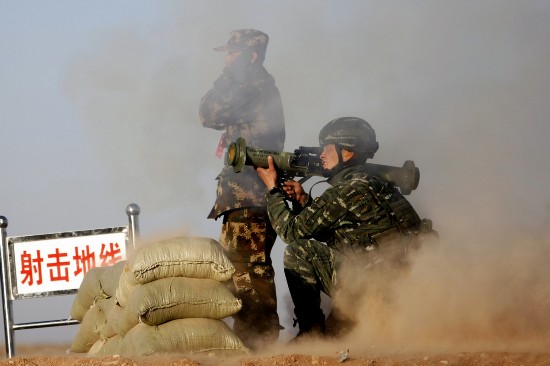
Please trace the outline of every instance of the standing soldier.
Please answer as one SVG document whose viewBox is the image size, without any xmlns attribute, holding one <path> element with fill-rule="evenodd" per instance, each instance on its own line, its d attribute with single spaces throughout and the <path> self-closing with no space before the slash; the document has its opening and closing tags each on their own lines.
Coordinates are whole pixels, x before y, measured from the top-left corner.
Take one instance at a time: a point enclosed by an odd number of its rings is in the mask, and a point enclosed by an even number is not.
<svg viewBox="0 0 550 366">
<path fill-rule="evenodd" d="M 231 286 L 236 296 L 242 300 L 243 308 L 234 317 L 234 331 L 251 349 L 263 341 L 273 342 L 278 338 L 280 327 L 277 307 L 274 271 L 270 254 L 277 236 L 268 219 L 264 195 L 265 187 L 252 167 L 247 166 L 237 175 L 231 166 L 225 166 L 217 178 L 217 198 L 208 218 L 214 219 L 223 218 L 220 242 L 236 269 Z M 285 128 L 282 100 L 274 79 L 263 66 L 269 35 L 254 29 L 232 30 L 227 44 L 214 49 L 227 53 L 224 60 L 225 66 L 221 75 L 214 83 L 213 88 L 206 93 L 200 103 L 200 118 L 203 126 L 223 131 L 216 154 L 221 157 L 224 148 L 239 137 L 244 138 L 248 146 L 260 149 L 282 151 L 284 146 Z"/>
</svg>

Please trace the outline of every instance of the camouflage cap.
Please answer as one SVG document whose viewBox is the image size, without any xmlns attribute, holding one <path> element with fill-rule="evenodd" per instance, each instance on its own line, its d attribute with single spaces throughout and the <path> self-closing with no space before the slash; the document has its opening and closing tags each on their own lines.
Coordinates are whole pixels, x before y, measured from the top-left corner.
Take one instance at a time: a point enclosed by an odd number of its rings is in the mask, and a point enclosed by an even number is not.
<svg viewBox="0 0 550 366">
<path fill-rule="evenodd" d="M 228 41 L 225 45 L 214 48 L 215 51 L 242 51 L 251 50 L 260 53 L 265 53 L 269 39 L 268 35 L 260 31 L 253 29 L 242 29 L 238 30 L 234 30 L 230 32 L 230 37 Z"/>
</svg>

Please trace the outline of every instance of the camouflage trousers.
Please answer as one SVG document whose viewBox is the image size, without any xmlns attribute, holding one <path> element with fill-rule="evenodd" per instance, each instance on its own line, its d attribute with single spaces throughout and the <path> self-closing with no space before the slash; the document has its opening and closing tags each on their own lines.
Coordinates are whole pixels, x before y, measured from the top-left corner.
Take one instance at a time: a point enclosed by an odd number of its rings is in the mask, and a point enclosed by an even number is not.
<svg viewBox="0 0 550 366">
<path fill-rule="evenodd" d="M 293 242 L 285 248 L 284 257 L 284 270 L 291 297 L 294 303 L 294 312 L 296 316 L 294 325 L 299 324 L 301 333 L 316 329 L 322 333 L 329 335 L 337 335 L 340 331 L 333 331 L 342 327 L 343 321 L 341 316 L 337 316 L 337 312 L 335 306 L 326 320 L 321 308 L 321 291 L 325 293 L 332 298 L 336 292 L 337 278 L 337 268 L 342 257 L 339 252 L 318 241 L 305 239 Z"/>
<path fill-rule="evenodd" d="M 300 277 L 302 281 L 324 292 L 329 296 L 333 296 L 337 288 L 340 289 L 339 278 L 349 267 L 365 271 L 380 271 L 395 267 L 400 270 L 406 267 L 406 254 L 404 240 L 409 240 L 398 237 L 380 245 L 376 250 L 370 251 L 352 248 L 344 252 L 333 249 L 323 243 L 313 240 L 304 239 L 295 241 L 287 246 L 284 253 L 284 268 L 293 272 Z"/>
<path fill-rule="evenodd" d="M 351 249 L 345 252 L 333 249 L 321 242 L 303 239 L 291 243 L 285 248 L 284 257 L 285 275 L 288 270 L 305 286 L 294 286 L 296 293 L 292 294 L 290 283 L 289 288 L 295 307 L 295 313 L 300 321 L 300 314 L 318 313 L 320 305 L 320 291 L 326 293 L 332 300 L 332 309 L 326 320 L 326 334 L 333 336 L 340 336 L 348 332 L 355 324 L 357 306 L 363 297 L 373 295 L 385 298 L 390 297 L 387 292 L 389 281 L 403 273 L 402 257 L 403 245 L 400 239 L 393 242 L 382 243 L 381 248 L 374 251 L 356 250 Z M 308 292 L 308 300 L 302 295 Z M 307 305 L 308 309 L 300 308 Z M 316 291 L 307 291 L 308 288 Z M 344 308 L 340 305 L 345 304 Z"/>
<path fill-rule="evenodd" d="M 228 284 L 233 293 L 241 300 L 243 305 L 241 310 L 233 316 L 234 320 L 233 331 L 249 347 L 253 348 L 263 342 L 273 342 L 277 340 L 281 328 L 277 311 L 276 289 L 274 279 L 275 275 L 271 260 L 270 254 L 276 239 L 276 234 L 270 223 L 266 212 L 260 209 L 240 209 L 225 215 L 220 239 L 220 243 L 236 269 L 232 279 Z"/>
<path fill-rule="evenodd" d="M 290 244 L 285 248 L 284 255 L 284 268 L 297 274 L 304 282 L 309 284 L 330 296 L 334 293 L 334 287 L 336 283 L 336 265 L 338 253 L 323 243 L 313 240 L 307 240 L 298 240 Z"/>
</svg>

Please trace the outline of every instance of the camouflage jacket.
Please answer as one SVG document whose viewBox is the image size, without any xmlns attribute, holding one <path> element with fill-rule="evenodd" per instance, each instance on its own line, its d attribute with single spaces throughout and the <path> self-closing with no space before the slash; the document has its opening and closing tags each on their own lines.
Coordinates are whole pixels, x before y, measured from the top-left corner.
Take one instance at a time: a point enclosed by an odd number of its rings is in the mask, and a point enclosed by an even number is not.
<svg viewBox="0 0 550 366">
<path fill-rule="evenodd" d="M 290 243 L 296 240 L 312 238 L 321 241 L 326 242 L 328 246 L 341 252 L 352 251 L 374 248 L 377 243 L 372 239 L 377 235 L 395 228 L 405 236 L 417 230 L 420 220 L 414 209 L 393 184 L 377 177 L 369 177 L 363 166 L 353 166 L 344 169 L 328 181 L 332 185 L 320 196 L 310 201 L 298 213 L 291 210 L 286 203 L 282 193 L 266 194 L 269 217 L 274 228 L 283 241 Z"/>
<path fill-rule="evenodd" d="M 239 137 L 244 137 L 247 146 L 265 150 L 282 151 L 284 146 L 285 134 L 284 117 L 281 96 L 273 78 L 262 66 L 250 70 L 245 80 L 236 80 L 226 68 L 221 76 L 214 83 L 214 87 L 204 95 L 200 103 L 200 118 L 203 126 L 224 131 L 224 146 L 228 145 Z M 252 167 L 247 166 L 239 173 L 234 173 L 233 168 L 225 166 L 217 178 L 217 198 L 208 218 L 217 218 L 225 212 L 238 208 L 257 207 L 265 207 L 264 193 L 266 188 Z"/>
</svg>

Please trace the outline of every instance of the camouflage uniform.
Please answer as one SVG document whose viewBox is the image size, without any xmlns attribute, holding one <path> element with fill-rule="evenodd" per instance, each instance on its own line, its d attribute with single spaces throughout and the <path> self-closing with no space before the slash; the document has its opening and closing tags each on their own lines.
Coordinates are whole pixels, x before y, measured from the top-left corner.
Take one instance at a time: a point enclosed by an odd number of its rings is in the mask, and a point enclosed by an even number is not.
<svg viewBox="0 0 550 366">
<path fill-rule="evenodd" d="M 247 345 L 252 346 L 260 340 L 275 341 L 278 337 L 280 328 L 277 307 L 274 274 L 270 254 L 276 238 L 276 234 L 269 221 L 266 210 L 264 197 L 265 187 L 252 167 L 245 166 L 240 173 L 234 173 L 233 168 L 226 165 L 217 178 L 217 198 L 208 218 L 216 219 L 223 215 L 223 224 L 220 241 L 230 259 L 236 268 L 231 288 L 243 302 L 243 309 L 235 315 L 234 331 Z M 285 137 L 284 115 L 281 98 L 273 78 L 262 65 L 268 38 L 266 34 L 255 30 L 239 30 L 231 32 L 228 44 L 215 49 L 221 51 L 258 52 L 259 62 L 245 64 L 240 60 L 226 68 L 200 102 L 200 116 L 203 126 L 224 131 L 219 145 L 223 148 L 241 136 L 245 139 L 246 145 L 255 148 L 282 151 Z"/>
<path fill-rule="evenodd" d="M 301 331 L 303 326 L 307 328 L 313 324 L 321 324 L 324 332 L 324 315 L 320 308 L 320 290 L 332 297 L 337 283 L 337 274 L 344 261 L 357 261 L 367 267 L 390 258 L 394 263 L 403 262 L 410 239 L 414 237 L 420 225 L 420 220 L 414 209 L 393 184 L 377 177 L 369 177 L 362 165 L 354 165 L 345 168 L 328 180 L 331 185 L 320 197 L 308 201 L 305 206 L 296 212 L 289 209 L 282 193 L 275 190 L 266 195 L 270 219 L 275 230 L 284 241 L 289 244 L 285 249 L 284 262 L 285 273 Z"/>
</svg>

